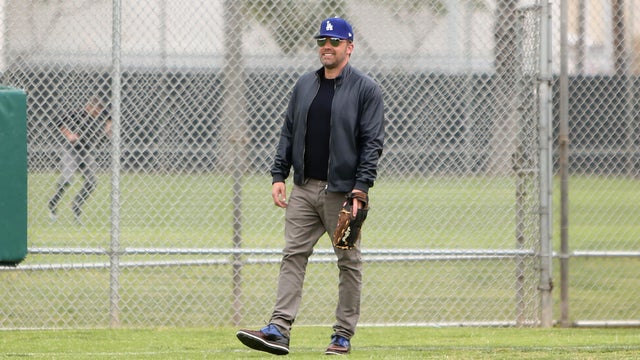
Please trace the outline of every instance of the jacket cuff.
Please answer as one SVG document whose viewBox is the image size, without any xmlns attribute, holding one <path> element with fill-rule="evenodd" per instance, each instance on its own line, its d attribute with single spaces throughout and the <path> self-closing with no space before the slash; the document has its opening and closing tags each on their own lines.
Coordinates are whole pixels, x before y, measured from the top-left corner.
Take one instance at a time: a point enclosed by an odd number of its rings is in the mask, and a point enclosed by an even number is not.
<svg viewBox="0 0 640 360">
<path fill-rule="evenodd" d="M 354 189 L 356 189 L 364 192 L 367 193 L 369 192 L 369 188 L 370 188 L 369 184 L 362 182 L 356 182 Z"/>
<path fill-rule="evenodd" d="M 281 175 L 279 174 L 276 174 L 272 175 L 272 184 L 278 182 L 285 182 L 285 178 Z"/>
</svg>

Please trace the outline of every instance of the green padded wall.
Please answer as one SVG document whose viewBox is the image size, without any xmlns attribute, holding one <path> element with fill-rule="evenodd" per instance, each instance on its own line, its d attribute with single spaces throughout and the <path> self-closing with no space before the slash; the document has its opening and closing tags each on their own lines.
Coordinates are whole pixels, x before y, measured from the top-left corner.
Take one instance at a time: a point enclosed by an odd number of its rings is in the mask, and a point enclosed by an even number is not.
<svg viewBox="0 0 640 360">
<path fill-rule="evenodd" d="M 0 265 L 15 265 L 24 260 L 27 254 L 27 136 L 26 113 L 26 94 L 23 90 L 0 86 Z"/>
</svg>

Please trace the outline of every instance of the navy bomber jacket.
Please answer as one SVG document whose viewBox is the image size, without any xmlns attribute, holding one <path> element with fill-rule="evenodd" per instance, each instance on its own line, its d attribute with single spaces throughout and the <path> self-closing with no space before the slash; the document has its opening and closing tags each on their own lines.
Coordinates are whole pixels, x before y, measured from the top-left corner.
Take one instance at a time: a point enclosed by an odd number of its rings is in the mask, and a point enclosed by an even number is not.
<svg viewBox="0 0 640 360">
<path fill-rule="evenodd" d="M 331 112 L 330 152 L 327 190 L 333 192 L 350 192 L 353 188 L 366 192 L 373 186 L 377 173 L 377 163 L 382 153 L 384 138 L 384 109 L 382 92 L 377 84 L 367 75 L 347 64 L 336 80 Z M 283 182 L 289 175 L 292 166 L 294 171 L 294 184 L 301 185 L 305 182 L 304 175 L 304 153 L 308 111 L 320 85 L 321 69 L 302 75 L 294 86 L 286 113 L 271 173 L 273 182 Z"/>
</svg>

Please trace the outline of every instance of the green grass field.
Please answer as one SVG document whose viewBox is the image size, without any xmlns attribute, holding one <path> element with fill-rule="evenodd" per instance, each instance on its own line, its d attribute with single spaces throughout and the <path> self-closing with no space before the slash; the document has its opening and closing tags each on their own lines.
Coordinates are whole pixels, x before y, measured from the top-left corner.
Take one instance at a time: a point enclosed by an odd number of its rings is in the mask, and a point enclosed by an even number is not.
<svg viewBox="0 0 640 360">
<path fill-rule="evenodd" d="M 433 178 L 380 179 L 372 190 L 372 209 L 368 226 L 376 230 L 368 234 L 369 247 L 398 248 L 398 241 L 407 248 L 482 248 L 513 247 L 515 186 L 513 179 L 476 178 Z M 121 178 L 121 237 L 131 246 L 186 246 L 229 247 L 232 218 L 232 181 L 229 177 L 216 174 L 152 174 L 124 173 Z M 631 178 L 577 177 L 570 178 L 570 231 L 572 249 L 604 249 L 602 242 L 617 250 L 637 250 L 639 240 L 637 214 L 640 210 L 640 180 Z M 45 203 L 53 190 L 56 173 L 31 173 L 29 177 L 29 232 L 31 244 L 35 246 L 78 246 L 78 238 L 82 239 L 82 246 L 106 246 L 109 240 L 110 180 L 107 174 L 101 175 L 99 187 L 86 207 L 84 228 L 74 227 L 69 208 L 72 196 L 79 190 L 80 181 L 76 181 L 60 205 L 59 221 L 53 225 L 47 220 Z M 281 247 L 282 213 L 271 204 L 268 176 L 251 175 L 242 180 L 243 236 L 246 247 Z M 554 249 L 559 250 L 559 185 L 556 178 L 553 195 Z"/>
<path fill-rule="evenodd" d="M 352 342 L 351 359 L 566 359 L 638 359 L 640 355 L 640 334 L 637 329 L 558 329 L 457 328 L 394 327 L 361 327 Z M 156 329 L 9 331 L 0 332 L 0 358 L 13 359 L 193 359 L 248 359 L 271 358 L 274 356 L 245 348 L 235 337 L 236 328 L 219 327 L 207 329 L 180 329 L 168 328 Z M 293 329 L 289 357 L 297 359 L 320 358 L 328 342 L 328 329 L 317 327 L 298 327 Z"/>
<path fill-rule="evenodd" d="M 425 179 L 383 179 L 374 187 L 375 205 L 368 223 L 367 248 L 454 248 L 458 249 L 513 248 L 513 182 L 474 178 L 451 179 L 429 178 Z M 444 261 L 372 263 L 365 266 L 365 290 L 363 294 L 363 320 L 368 323 L 431 321 L 510 321 L 514 319 L 514 264 L 510 259 L 490 263 L 479 261 Z M 231 244 L 230 179 L 210 174 L 123 174 L 122 247 L 206 247 L 229 248 Z M 231 325 L 231 272 L 228 266 L 128 268 L 121 277 L 122 327 L 173 325 L 178 327 L 225 326 Z M 8 296 L 2 301 L 6 316 L 1 321 L 8 328 L 72 328 L 79 324 L 91 327 L 108 327 L 109 272 L 103 269 L 78 269 L 69 271 L 0 272 L 0 289 Z M 639 250 L 640 183 L 637 179 L 621 178 L 576 177 L 571 179 L 571 249 L 602 250 Z M 581 320 L 638 319 L 640 315 L 639 297 L 640 277 L 637 258 L 573 258 L 571 262 L 571 318 Z M 62 213 L 58 222 L 51 224 L 46 217 L 45 204 L 55 178 L 54 173 L 30 174 L 29 234 L 32 247 L 108 247 L 110 236 L 108 223 L 109 179 L 103 176 L 98 191 L 87 208 L 85 226 L 74 226 L 69 212 Z M 281 248 L 282 212 L 271 204 L 268 179 L 265 175 L 246 178 L 243 187 L 245 217 L 251 219 L 243 230 L 244 247 Z M 297 324 L 323 324 L 332 322 L 334 301 L 332 264 L 313 264 L 309 269 L 302 308 Z M 261 324 L 270 310 L 277 273 L 277 264 L 244 266 L 243 301 L 253 306 L 244 308 L 242 322 L 248 324 Z M 29 255 L 25 264 L 77 262 L 88 264 L 108 261 L 105 256 Z M 529 316 L 536 318 L 537 302 L 535 264 L 530 263 L 527 283 Z M 559 266 L 554 260 L 554 320 L 559 316 Z M 414 202 L 408 205 L 398 198 L 398 189 L 411 189 Z M 178 257 L 135 255 L 122 260 L 164 260 Z M 199 357 L 211 356 L 223 343 L 196 351 Z M 324 347 L 326 334 L 322 333 L 320 342 L 309 344 L 309 355 Z M 559 248 L 557 212 L 554 218 L 554 250 Z M 202 333 L 215 339 L 219 330 L 215 328 Z M 364 335 L 362 349 L 375 348 Z M 554 212 L 559 208 L 557 190 L 554 194 Z M 0 332 L 1 339 L 21 332 Z M 390 216 L 383 209 L 403 209 Z M 513 329 L 513 334 L 529 334 L 528 330 Z M 482 215 L 500 214 L 488 222 Z M 154 329 L 151 338 L 165 333 Z M 97 336 L 111 333 L 96 331 Z M 518 342 L 510 346 L 518 351 Z M 24 333 L 37 336 L 38 331 Z M 428 335 L 438 338 L 439 332 Z"/>
</svg>

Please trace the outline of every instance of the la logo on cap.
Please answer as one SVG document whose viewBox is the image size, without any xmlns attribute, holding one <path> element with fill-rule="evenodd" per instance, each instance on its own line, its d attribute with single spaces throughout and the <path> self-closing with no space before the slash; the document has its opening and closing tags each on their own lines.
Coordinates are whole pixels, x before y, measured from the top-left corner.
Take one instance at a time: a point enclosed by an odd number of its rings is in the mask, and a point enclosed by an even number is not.
<svg viewBox="0 0 640 360">
<path fill-rule="evenodd" d="M 326 26 L 326 31 L 331 31 L 333 30 L 333 26 L 330 21 L 327 21 Z"/>
</svg>

